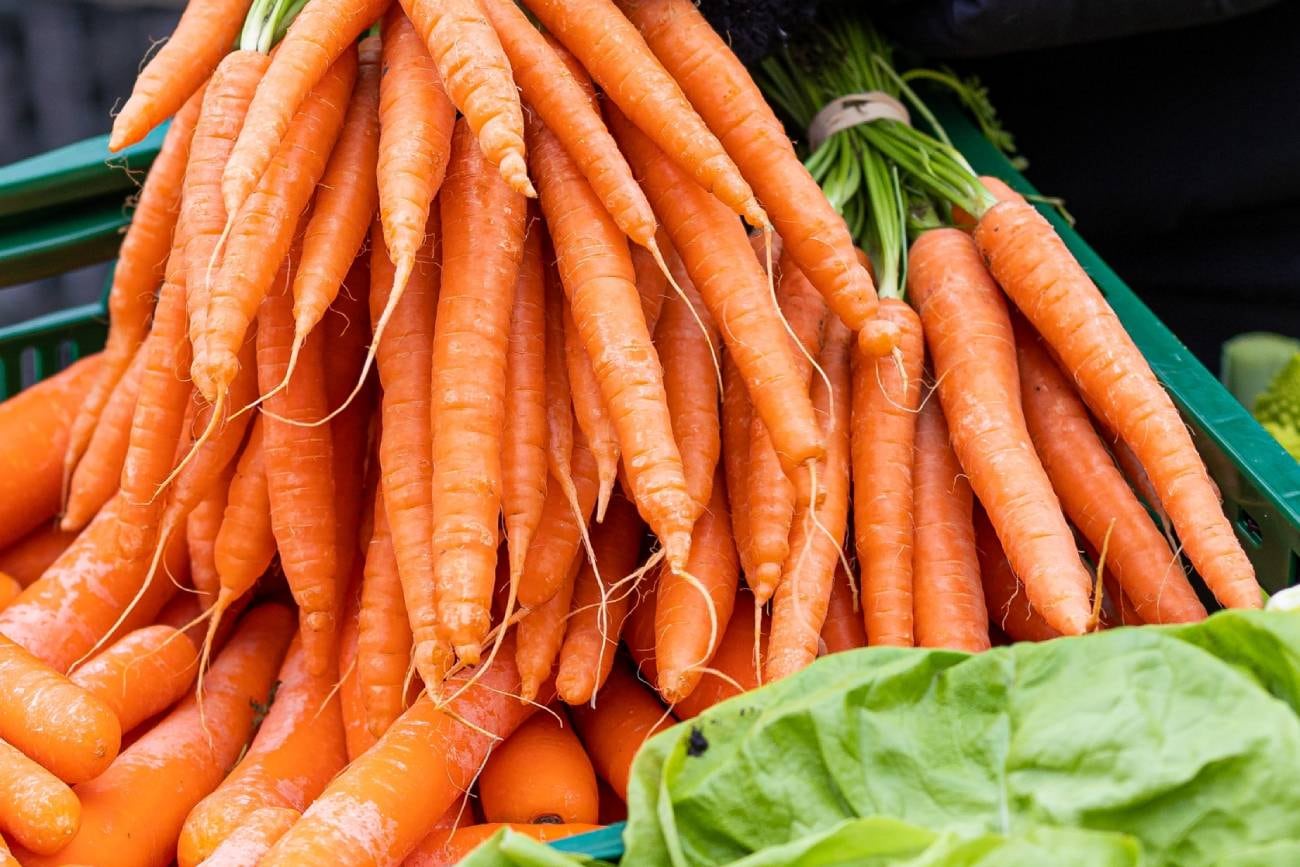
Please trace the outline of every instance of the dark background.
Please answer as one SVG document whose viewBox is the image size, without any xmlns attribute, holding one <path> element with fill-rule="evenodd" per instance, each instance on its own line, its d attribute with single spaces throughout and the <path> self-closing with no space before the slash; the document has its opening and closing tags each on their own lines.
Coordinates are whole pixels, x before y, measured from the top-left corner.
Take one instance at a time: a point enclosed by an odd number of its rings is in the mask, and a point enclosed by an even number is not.
<svg viewBox="0 0 1300 867">
<path fill-rule="evenodd" d="M 876 0 L 842 4 L 867 11 L 903 44 L 982 78 L 1030 165 L 1027 175 L 1041 190 L 1065 198 L 1081 232 L 1209 367 L 1216 368 L 1220 342 L 1238 332 L 1261 329 L 1300 335 L 1300 1 L 1247 0 Z M 171 32 L 181 0 L 0 0 L 0 165 L 107 130 L 111 110 L 124 99 L 149 45 Z M 738 51 L 750 60 L 800 32 L 818 4 L 757 0 L 704 0 L 703 8 L 729 35 Z M 0 324 L 97 298 L 105 269 L 101 265 L 37 284 L 0 291 Z"/>
</svg>

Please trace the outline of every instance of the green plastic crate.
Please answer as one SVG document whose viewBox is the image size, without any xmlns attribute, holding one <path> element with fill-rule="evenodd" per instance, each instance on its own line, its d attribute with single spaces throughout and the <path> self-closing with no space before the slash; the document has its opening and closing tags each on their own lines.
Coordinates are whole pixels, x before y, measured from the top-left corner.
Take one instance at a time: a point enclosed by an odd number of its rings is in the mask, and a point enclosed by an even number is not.
<svg viewBox="0 0 1300 867">
<path fill-rule="evenodd" d="M 1054 210 L 1043 208 L 1043 212 L 1103 292 L 1181 411 L 1224 498 L 1224 505 L 1266 589 L 1273 593 L 1300 578 L 1300 464 L 1293 460 Z M 121 200 L 135 186 L 123 170 L 110 167 L 104 136 L 0 169 L 0 287 L 112 259 L 128 217 Z M 53 373 L 79 355 L 102 347 L 106 326 L 106 308 L 100 302 L 0 329 L 0 398 L 18 391 L 24 354 L 31 356 L 36 380 Z M 940 103 L 935 109 L 949 136 L 979 172 L 999 176 L 1023 193 L 1037 192 L 955 107 Z M 614 861 L 622 854 L 621 824 L 553 843 L 554 848 Z M 147 167 L 162 140 L 160 132 L 124 155 L 133 172 Z"/>
</svg>

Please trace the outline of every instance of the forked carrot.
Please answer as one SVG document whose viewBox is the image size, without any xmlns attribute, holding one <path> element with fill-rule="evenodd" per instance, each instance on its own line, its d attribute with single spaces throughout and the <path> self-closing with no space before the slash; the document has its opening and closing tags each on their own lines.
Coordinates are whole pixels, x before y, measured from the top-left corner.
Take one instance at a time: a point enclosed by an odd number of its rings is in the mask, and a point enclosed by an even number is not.
<svg viewBox="0 0 1300 867">
<path fill-rule="evenodd" d="M 860 607 L 856 606 L 857 596 L 851 578 L 844 570 L 842 566 L 838 566 L 833 578 L 826 616 L 820 633 L 821 649 L 826 653 L 835 653 L 867 646 L 865 626 Z"/>
<path fill-rule="evenodd" d="M 660 703 L 651 690 L 638 681 L 625 661 L 621 660 L 613 668 L 593 706 L 581 705 L 570 709 L 571 717 L 598 775 L 608 783 L 621 798 L 626 799 L 632 759 L 642 743 L 654 734 L 673 724 L 672 716 Z"/>
<path fill-rule="evenodd" d="M 75 835 L 80 821 L 80 803 L 71 789 L 62 781 L 4 740 L 0 740 L 0 831 L 13 838 L 17 844 L 37 853 L 47 855 L 57 852 Z"/>
<path fill-rule="evenodd" d="M 381 736 L 405 708 L 406 675 L 411 653 L 412 641 L 393 542 L 384 507 L 384 497 L 375 497 L 374 529 L 366 552 L 358 624 L 356 667 L 368 728 L 375 737 Z"/>
<path fill-rule="evenodd" d="M 189 639 L 170 626 L 154 625 L 131 632 L 75 670 L 69 677 L 72 682 L 108 704 L 118 718 L 122 733 L 129 732 L 141 723 L 168 708 L 185 693 L 197 673 L 197 649 Z"/>
<path fill-rule="evenodd" d="M 490 754 L 478 781 L 479 801 L 486 822 L 510 822 L 533 824 L 596 823 L 598 816 L 598 796 L 597 781 L 591 762 L 565 714 L 558 705 L 545 712 L 535 714 Z"/>
<path fill-rule="evenodd" d="M 567 304 L 563 309 L 564 345 L 574 418 L 586 438 L 596 462 L 599 485 L 596 507 L 596 520 L 601 522 L 617 481 L 620 456 L 620 448 L 616 431 L 592 363 Z"/>
<path fill-rule="evenodd" d="M 65 530 L 81 530 L 117 491 L 129 441 L 132 421 L 148 352 L 139 347 L 125 372 L 119 379 L 101 413 L 83 457 L 77 464 L 68 486 L 65 507 L 59 526 Z"/>
</svg>

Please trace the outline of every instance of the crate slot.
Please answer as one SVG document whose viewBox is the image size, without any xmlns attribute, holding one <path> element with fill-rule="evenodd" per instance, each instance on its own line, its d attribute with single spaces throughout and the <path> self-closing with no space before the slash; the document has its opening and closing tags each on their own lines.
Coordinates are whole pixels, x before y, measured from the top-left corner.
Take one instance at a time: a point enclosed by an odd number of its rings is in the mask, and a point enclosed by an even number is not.
<svg viewBox="0 0 1300 867">
<path fill-rule="evenodd" d="M 1260 523 L 1243 507 L 1239 505 L 1237 509 L 1237 527 L 1240 533 L 1248 542 L 1257 547 L 1263 544 L 1263 535 Z"/>
</svg>

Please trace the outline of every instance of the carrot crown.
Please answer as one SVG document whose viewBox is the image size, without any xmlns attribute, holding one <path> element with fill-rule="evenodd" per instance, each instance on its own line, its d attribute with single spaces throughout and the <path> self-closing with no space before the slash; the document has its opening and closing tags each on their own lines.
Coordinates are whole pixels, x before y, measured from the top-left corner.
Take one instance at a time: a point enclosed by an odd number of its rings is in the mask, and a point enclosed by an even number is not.
<svg viewBox="0 0 1300 867">
<path fill-rule="evenodd" d="M 238 47 L 242 50 L 255 51 L 265 54 L 284 36 L 293 21 L 309 0 L 254 0 L 246 18 L 240 37 Z"/>
</svg>

